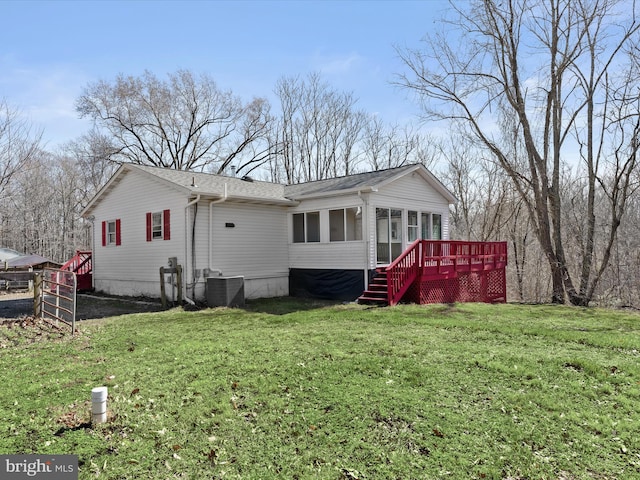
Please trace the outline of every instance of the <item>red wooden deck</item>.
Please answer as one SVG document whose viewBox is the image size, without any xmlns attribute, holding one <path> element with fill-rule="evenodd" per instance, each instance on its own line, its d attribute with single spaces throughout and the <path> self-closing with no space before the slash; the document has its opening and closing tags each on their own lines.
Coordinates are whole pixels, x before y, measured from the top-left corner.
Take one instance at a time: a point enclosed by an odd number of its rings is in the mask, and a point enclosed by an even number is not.
<svg viewBox="0 0 640 480">
<path fill-rule="evenodd" d="M 480 302 L 491 303 L 506 302 L 506 282 L 507 242 L 478 242 L 417 240 L 408 247 L 403 254 L 387 267 L 380 269 L 368 288 L 358 300 L 362 303 L 379 303 L 394 305 L 401 301 L 406 301 L 423 304 L 431 303 Z"/>
</svg>

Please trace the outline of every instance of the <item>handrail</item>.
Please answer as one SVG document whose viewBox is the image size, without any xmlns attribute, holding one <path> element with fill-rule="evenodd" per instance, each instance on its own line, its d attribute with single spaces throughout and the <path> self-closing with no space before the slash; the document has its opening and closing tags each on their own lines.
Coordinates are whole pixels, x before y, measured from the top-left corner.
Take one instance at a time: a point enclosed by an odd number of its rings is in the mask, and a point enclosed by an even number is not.
<svg viewBox="0 0 640 480">
<path fill-rule="evenodd" d="M 424 240 L 422 264 L 421 271 L 423 275 L 443 275 L 500 268 L 507 265 L 507 242 L 488 242 L 454 241 L 448 240 L 442 241 Z"/>
<path fill-rule="evenodd" d="M 387 301 L 390 306 L 397 304 L 408 289 L 418 276 L 419 274 L 421 262 L 421 240 L 416 240 L 393 262 L 386 268 L 387 282 Z"/>
<path fill-rule="evenodd" d="M 91 273 L 92 269 L 92 251 L 85 251 L 77 250 L 75 255 L 63 265 L 62 264 L 61 270 L 66 270 L 71 271 L 82 274 Z"/>
</svg>

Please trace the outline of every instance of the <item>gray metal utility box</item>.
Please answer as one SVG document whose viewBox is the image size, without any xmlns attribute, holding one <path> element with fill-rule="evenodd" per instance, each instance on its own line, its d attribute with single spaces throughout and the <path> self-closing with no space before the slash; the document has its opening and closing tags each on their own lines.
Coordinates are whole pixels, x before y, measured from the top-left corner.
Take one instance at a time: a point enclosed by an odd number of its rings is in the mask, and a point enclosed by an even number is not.
<svg viewBox="0 0 640 480">
<path fill-rule="evenodd" d="M 207 278 L 207 289 L 206 293 L 207 303 L 208 307 L 217 307 L 221 306 L 234 307 L 244 307 L 245 303 L 244 290 L 244 276 L 225 277 L 220 276 L 218 277 L 211 277 Z"/>
</svg>

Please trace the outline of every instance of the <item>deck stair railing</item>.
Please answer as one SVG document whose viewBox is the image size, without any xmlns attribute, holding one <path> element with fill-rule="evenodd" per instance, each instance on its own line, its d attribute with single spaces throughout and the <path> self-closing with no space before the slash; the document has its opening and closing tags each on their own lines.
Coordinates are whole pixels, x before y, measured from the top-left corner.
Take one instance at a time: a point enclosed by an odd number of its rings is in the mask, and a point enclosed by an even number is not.
<svg viewBox="0 0 640 480">
<path fill-rule="evenodd" d="M 75 255 L 62 266 L 60 270 L 70 271 L 76 274 L 77 278 L 77 290 L 82 291 L 87 291 L 92 289 L 92 251 L 81 250 L 77 250 Z"/>
<path fill-rule="evenodd" d="M 422 240 L 416 240 L 392 263 L 386 268 L 387 284 L 387 301 L 388 305 L 393 305 L 397 304 L 420 274 L 422 262 Z"/>
</svg>

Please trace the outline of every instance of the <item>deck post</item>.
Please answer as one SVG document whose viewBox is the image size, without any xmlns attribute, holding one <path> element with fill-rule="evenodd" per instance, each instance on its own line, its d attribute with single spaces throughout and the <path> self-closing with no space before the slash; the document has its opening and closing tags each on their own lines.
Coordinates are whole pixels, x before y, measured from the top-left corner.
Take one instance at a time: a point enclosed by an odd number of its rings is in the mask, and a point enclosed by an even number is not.
<svg viewBox="0 0 640 480">
<path fill-rule="evenodd" d="M 163 309 L 167 309 L 167 301 L 165 287 L 165 278 L 164 273 L 165 275 L 164 267 L 160 267 L 159 271 L 160 275 L 160 282 L 161 298 L 161 302 Z"/>
<path fill-rule="evenodd" d="M 36 318 L 41 316 L 41 310 L 42 306 L 41 302 L 42 278 L 42 273 L 34 273 L 33 288 L 34 302 L 33 313 Z"/>
</svg>

